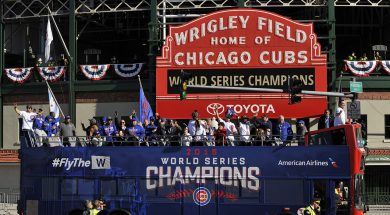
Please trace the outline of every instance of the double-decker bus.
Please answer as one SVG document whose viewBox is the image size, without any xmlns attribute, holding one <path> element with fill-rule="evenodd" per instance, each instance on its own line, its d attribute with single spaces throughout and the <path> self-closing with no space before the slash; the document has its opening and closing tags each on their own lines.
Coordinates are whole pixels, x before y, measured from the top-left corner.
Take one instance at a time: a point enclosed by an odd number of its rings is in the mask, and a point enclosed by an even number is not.
<svg viewBox="0 0 390 215">
<path fill-rule="evenodd" d="M 310 199 L 320 198 L 321 214 L 332 215 L 339 214 L 360 215 L 365 213 L 364 182 L 364 167 L 365 153 L 360 124 L 348 124 L 331 128 L 310 132 L 305 137 L 305 145 L 285 144 L 274 146 L 198 147 L 132 147 L 128 146 L 118 147 L 107 146 L 99 147 L 45 147 L 33 148 L 23 144 L 20 152 L 21 166 L 21 196 L 19 204 L 19 213 L 28 215 L 61 214 L 82 214 L 84 200 L 104 199 L 106 206 L 101 214 L 119 215 L 128 214 L 208 214 L 278 214 L 282 209 L 287 207 L 294 212 L 309 205 Z"/>
</svg>

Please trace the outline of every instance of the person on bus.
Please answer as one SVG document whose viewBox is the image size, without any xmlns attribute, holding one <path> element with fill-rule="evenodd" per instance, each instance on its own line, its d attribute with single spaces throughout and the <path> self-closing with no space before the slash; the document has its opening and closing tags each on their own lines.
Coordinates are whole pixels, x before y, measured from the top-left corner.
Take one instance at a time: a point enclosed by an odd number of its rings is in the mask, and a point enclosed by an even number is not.
<svg viewBox="0 0 390 215">
<path fill-rule="evenodd" d="M 93 204 L 92 202 L 93 208 L 89 210 L 90 214 L 91 215 L 98 215 L 98 213 L 99 213 L 101 209 L 100 206 L 101 208 L 100 204 L 100 200 L 94 200 Z"/>
<path fill-rule="evenodd" d="M 344 110 L 345 104 L 345 103 L 342 99 L 341 101 L 340 99 L 339 104 L 336 110 L 334 121 L 334 126 L 343 125 L 346 123 L 346 115 Z"/>
<path fill-rule="evenodd" d="M 274 126 L 275 130 L 274 131 L 275 137 L 279 138 L 283 143 L 284 144 L 288 143 L 286 142 L 292 139 L 293 135 L 293 132 L 290 123 L 286 122 L 284 116 L 280 114 L 277 126 Z"/>
<path fill-rule="evenodd" d="M 312 198 L 310 205 L 305 208 L 303 214 L 306 215 L 319 215 L 320 213 L 320 200 L 315 198 L 313 200 Z"/>
<path fill-rule="evenodd" d="M 95 146 L 99 146 L 100 144 L 99 137 L 100 139 L 100 132 L 97 123 L 96 119 L 92 118 L 93 119 L 89 119 L 90 123 L 91 124 L 87 127 L 85 127 L 84 123 L 81 123 L 83 131 L 87 132 L 86 133 L 87 138 L 90 142 L 89 145 Z"/>
<path fill-rule="evenodd" d="M 342 187 L 342 183 L 341 181 L 336 184 L 335 193 L 336 202 L 337 206 L 338 206 L 342 205 L 342 201 L 344 200 L 343 196 Z"/>
<path fill-rule="evenodd" d="M 43 146 L 43 141 L 47 139 L 47 135 L 45 131 L 43 129 L 43 124 L 45 120 L 45 116 L 43 115 L 43 111 L 40 107 L 38 111 L 38 112 L 34 120 L 33 125 L 33 129 L 38 138 L 37 141 L 37 146 Z"/>
<path fill-rule="evenodd" d="M 239 122 L 239 127 L 240 141 L 240 145 L 243 146 L 249 146 L 252 144 L 251 142 L 250 127 L 250 123 L 249 119 L 245 114 L 241 119 L 241 121 L 239 116 L 237 116 L 237 118 Z"/>
<path fill-rule="evenodd" d="M 334 123 L 333 122 L 334 119 L 333 118 L 331 115 L 331 113 L 329 109 L 327 109 L 323 112 L 325 113 L 319 118 L 318 126 L 318 130 L 319 129 L 329 128 L 332 127 Z"/>
<path fill-rule="evenodd" d="M 219 115 L 218 111 L 215 111 L 217 120 L 220 122 L 223 122 L 225 126 L 227 138 L 227 141 L 228 145 L 233 146 L 235 146 L 235 135 L 239 134 L 238 133 L 236 126 L 231 120 L 234 116 L 237 116 L 233 109 L 229 107 L 225 114 L 225 116 L 226 120 L 223 120 Z"/>
<path fill-rule="evenodd" d="M 67 115 L 64 122 L 60 124 L 59 129 L 60 136 L 63 138 L 63 145 L 66 146 L 71 146 L 72 144 L 72 142 L 71 137 L 75 137 L 76 135 L 75 131 L 76 129 L 74 125 L 71 121 L 71 117 L 68 115 Z"/>
<path fill-rule="evenodd" d="M 223 122 L 219 122 L 218 124 L 218 128 L 215 132 L 214 135 L 215 141 L 215 145 L 218 146 L 226 146 L 227 144 L 226 138 L 227 140 L 226 133 L 225 124 Z"/>
<path fill-rule="evenodd" d="M 31 105 L 27 105 L 26 107 L 26 111 L 20 111 L 18 108 L 17 104 L 14 104 L 14 109 L 17 114 L 22 117 L 22 134 L 25 138 L 26 136 L 27 143 L 30 146 L 36 146 L 35 143 L 35 136 L 33 130 L 33 122 L 37 114 L 32 111 L 33 109 Z"/>
<path fill-rule="evenodd" d="M 108 145 L 113 145 L 113 137 L 118 136 L 118 133 L 116 125 L 113 122 L 113 120 L 111 116 L 108 116 L 106 121 L 104 125 L 103 124 L 102 135 L 106 137 L 106 142 L 107 140 Z"/>
<path fill-rule="evenodd" d="M 296 140 L 297 138 L 298 144 L 299 146 L 303 146 L 304 144 L 304 136 L 308 131 L 306 125 L 305 127 L 305 122 L 303 120 L 299 120 L 298 123 L 296 135 Z"/>
<path fill-rule="evenodd" d="M 89 212 L 93 209 L 93 205 L 91 200 L 87 200 L 84 202 L 84 206 L 85 208 L 83 212 L 83 215 L 88 215 L 92 214 Z"/>
</svg>

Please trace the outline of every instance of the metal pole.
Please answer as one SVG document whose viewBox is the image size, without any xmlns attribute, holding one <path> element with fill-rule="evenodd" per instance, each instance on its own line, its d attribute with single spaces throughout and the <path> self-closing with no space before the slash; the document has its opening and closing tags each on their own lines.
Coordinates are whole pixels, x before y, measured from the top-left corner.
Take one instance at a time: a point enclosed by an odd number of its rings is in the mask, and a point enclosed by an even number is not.
<svg viewBox="0 0 390 215">
<path fill-rule="evenodd" d="M 329 27 L 328 34 L 329 38 L 328 40 L 328 44 L 330 47 L 328 55 L 328 70 L 331 74 L 330 89 L 327 89 L 333 92 L 336 91 L 336 38 L 336 23 L 335 8 L 334 4 L 335 0 L 329 0 L 327 1 L 328 19 L 328 23 Z M 334 98 L 330 98 L 329 101 L 328 108 L 331 109 L 335 109 L 336 105 L 336 99 Z M 340 78 L 340 82 L 341 84 L 342 75 Z M 341 89 L 341 87 L 338 88 Z"/>
<path fill-rule="evenodd" d="M 4 40 L 4 34 L 5 24 L 3 21 L 3 4 L 5 4 L 6 3 L 2 2 L 0 4 L 0 49 L 0 80 L 2 80 L 2 78 L 4 67 L 4 47 L 5 49 Z M 2 90 L 3 86 L 1 83 L 0 88 L 0 148 L 2 148 L 4 147 L 3 142 L 3 124 L 4 126 L 3 119 L 3 105 Z"/>
<path fill-rule="evenodd" d="M 285 91 L 282 89 L 277 89 L 261 88 L 257 88 L 237 87 L 227 87 L 209 86 L 191 85 L 187 85 L 188 88 L 206 89 L 210 89 L 215 90 L 215 89 L 222 90 L 231 90 L 242 91 L 261 92 L 269 92 L 282 93 Z M 353 95 L 335 92 L 329 92 L 313 91 L 301 90 L 303 91 L 299 94 L 312 95 L 326 96 L 335 97 L 353 97 Z"/>
<path fill-rule="evenodd" d="M 72 61 L 72 59 L 70 55 L 69 51 L 64 41 L 60 31 L 53 16 L 52 16 L 50 8 L 47 5 L 46 7 L 49 12 L 49 16 L 51 19 L 55 27 L 56 31 L 58 34 L 61 42 L 63 46 L 68 57 L 69 61 Z M 72 2 L 74 1 L 69 1 Z"/>
<path fill-rule="evenodd" d="M 69 110 L 68 112 L 74 124 L 76 125 L 76 109 L 75 88 L 74 90 L 75 75 L 77 71 L 76 62 L 77 64 L 77 42 L 76 38 L 77 34 L 77 24 L 75 14 L 75 1 L 71 0 L 70 2 L 69 0 L 69 48 L 71 55 L 71 59 L 75 59 L 69 61 L 68 71 L 69 75 L 68 74 L 69 80 L 69 87 L 68 96 L 69 94 L 68 100 Z"/>
<path fill-rule="evenodd" d="M 151 105 L 155 107 L 156 101 L 155 102 L 155 96 L 150 96 L 155 93 L 155 89 L 152 87 L 155 86 L 156 68 L 156 54 L 158 47 L 158 35 L 159 31 L 157 15 L 157 0 L 151 0 L 150 3 L 150 20 L 148 24 L 149 34 L 148 44 L 149 48 L 148 55 L 148 67 L 147 71 L 149 75 L 149 90 L 148 88 L 149 96 L 150 98 L 154 98 L 153 100 L 148 101 L 152 103 Z"/>
<path fill-rule="evenodd" d="M 52 95 L 54 100 L 58 107 L 60 112 L 61 112 L 62 116 L 64 116 L 65 118 L 65 116 L 56 98 L 50 86 L 47 81 L 48 80 L 45 80 L 46 86 L 47 84 L 48 89 Z"/>
</svg>

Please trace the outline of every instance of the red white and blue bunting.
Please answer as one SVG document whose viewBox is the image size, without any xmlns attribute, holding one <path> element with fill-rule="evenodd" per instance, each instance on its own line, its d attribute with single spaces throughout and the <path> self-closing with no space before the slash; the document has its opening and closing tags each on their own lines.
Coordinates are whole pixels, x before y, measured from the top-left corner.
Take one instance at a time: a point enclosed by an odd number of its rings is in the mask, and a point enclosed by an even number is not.
<svg viewBox="0 0 390 215">
<path fill-rule="evenodd" d="M 57 66 L 55 67 L 38 67 L 38 71 L 43 80 L 46 80 L 50 82 L 54 82 L 58 80 L 64 75 L 65 71 L 65 66 Z"/>
<path fill-rule="evenodd" d="M 7 77 L 12 81 L 16 83 L 22 84 L 23 83 L 30 77 L 32 73 L 33 67 L 29 67 L 27 68 L 17 68 L 5 69 L 4 72 L 5 72 Z"/>
<path fill-rule="evenodd" d="M 386 61 L 385 60 L 381 61 L 382 68 L 390 75 L 390 61 Z"/>
<path fill-rule="evenodd" d="M 118 75 L 123 78 L 128 78 L 133 77 L 137 75 L 138 75 L 142 68 L 144 64 L 142 63 L 136 63 L 134 64 L 111 64 L 114 66 L 115 72 Z"/>
<path fill-rule="evenodd" d="M 108 69 L 110 65 L 109 64 L 106 64 L 102 65 L 80 65 L 80 68 L 83 73 L 88 79 L 93 80 L 99 80 L 103 78 L 105 76 Z"/>
<path fill-rule="evenodd" d="M 347 67 L 354 75 L 359 76 L 369 76 L 369 74 L 373 72 L 377 65 L 377 61 L 373 60 L 374 61 L 348 61 L 346 60 L 345 62 Z"/>
</svg>

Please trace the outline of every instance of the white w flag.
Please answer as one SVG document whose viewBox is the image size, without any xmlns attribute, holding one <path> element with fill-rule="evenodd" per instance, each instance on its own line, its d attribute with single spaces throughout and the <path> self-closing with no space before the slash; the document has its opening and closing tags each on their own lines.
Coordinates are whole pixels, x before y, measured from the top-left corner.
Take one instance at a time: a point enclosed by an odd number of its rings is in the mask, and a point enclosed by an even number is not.
<svg viewBox="0 0 390 215">
<path fill-rule="evenodd" d="M 49 87 L 48 90 L 48 94 L 49 100 L 50 112 L 54 112 L 55 114 L 55 118 L 58 118 L 59 116 L 59 108 L 54 98 L 54 96 L 51 90 L 50 89 Z"/>
<path fill-rule="evenodd" d="M 45 63 L 47 63 L 50 57 L 50 47 L 51 43 L 53 40 L 53 36 L 51 28 L 50 19 L 51 18 L 48 18 L 47 27 L 46 35 L 45 50 Z"/>
</svg>

